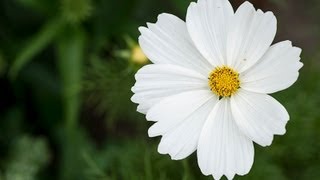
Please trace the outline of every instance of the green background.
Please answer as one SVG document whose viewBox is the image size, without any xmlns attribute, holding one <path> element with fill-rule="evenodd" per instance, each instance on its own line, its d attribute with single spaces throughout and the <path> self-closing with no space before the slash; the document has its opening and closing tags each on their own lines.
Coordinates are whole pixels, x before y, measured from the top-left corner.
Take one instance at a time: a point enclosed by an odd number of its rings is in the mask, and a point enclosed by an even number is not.
<svg viewBox="0 0 320 180">
<path fill-rule="evenodd" d="M 94 180 L 128 180 L 177 179 L 189 180 L 196 179 L 212 179 L 201 174 L 194 154 L 182 161 L 172 161 L 168 155 L 157 154 L 157 148 L 160 138 L 148 138 L 147 130 L 151 123 L 146 121 L 143 115 L 136 112 L 136 105 L 129 100 L 132 95 L 130 89 L 134 83 L 134 74 L 144 64 L 135 62 L 132 58 L 131 50 L 137 44 L 138 28 L 148 22 L 155 22 L 158 14 L 165 12 L 174 14 L 184 19 L 190 1 L 186 0 L 0 0 L 0 179 L 9 180 L 30 180 L 34 179 L 63 180 L 83 179 Z M 303 48 L 302 60 L 304 64 L 298 81 L 287 90 L 273 94 L 287 109 L 291 117 L 287 127 L 287 133 L 283 136 L 276 136 L 272 145 L 266 148 L 255 145 L 255 162 L 249 174 L 243 177 L 236 176 L 236 179 L 275 179 L 279 180 L 294 179 L 320 179 L 320 82 L 319 78 L 320 62 L 320 1 L 314 0 L 303 1 L 289 0 L 256 0 L 252 1 L 258 9 L 273 11 L 278 18 L 278 32 L 275 42 L 288 39 L 293 41 L 294 45 Z M 238 0 L 230 0 L 235 8 L 244 1 Z"/>
</svg>

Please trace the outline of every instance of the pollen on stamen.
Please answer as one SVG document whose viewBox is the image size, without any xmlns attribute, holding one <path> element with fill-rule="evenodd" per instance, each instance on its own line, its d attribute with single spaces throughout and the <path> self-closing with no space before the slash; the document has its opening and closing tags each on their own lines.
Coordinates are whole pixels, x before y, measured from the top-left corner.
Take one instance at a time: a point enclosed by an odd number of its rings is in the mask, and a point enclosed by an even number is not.
<svg viewBox="0 0 320 180">
<path fill-rule="evenodd" d="M 211 90 L 214 93 L 220 97 L 229 97 L 235 93 L 236 93 L 240 86 L 239 74 L 234 70 L 226 66 L 221 66 L 223 67 L 218 67 L 213 70 L 209 75 L 208 79 L 208 83 Z"/>
</svg>

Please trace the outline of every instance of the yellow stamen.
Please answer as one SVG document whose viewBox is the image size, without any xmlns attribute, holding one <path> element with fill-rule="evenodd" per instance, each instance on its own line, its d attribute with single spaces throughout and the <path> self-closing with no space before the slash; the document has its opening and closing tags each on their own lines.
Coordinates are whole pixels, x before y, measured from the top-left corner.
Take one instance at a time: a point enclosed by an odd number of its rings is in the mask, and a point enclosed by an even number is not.
<svg viewBox="0 0 320 180">
<path fill-rule="evenodd" d="M 213 70 L 210 74 L 208 79 L 209 79 L 208 83 L 211 90 L 213 92 L 219 96 L 220 97 L 229 97 L 232 95 L 239 89 L 240 85 L 239 74 L 234 70 L 226 66 L 221 66 L 223 67 L 218 67 Z"/>
</svg>

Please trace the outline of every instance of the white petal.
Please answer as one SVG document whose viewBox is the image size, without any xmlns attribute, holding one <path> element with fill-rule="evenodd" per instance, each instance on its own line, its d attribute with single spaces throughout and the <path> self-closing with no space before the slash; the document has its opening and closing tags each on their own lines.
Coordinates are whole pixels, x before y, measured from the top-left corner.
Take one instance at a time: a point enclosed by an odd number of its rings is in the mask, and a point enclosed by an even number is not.
<svg viewBox="0 0 320 180">
<path fill-rule="evenodd" d="M 286 131 L 285 127 L 288 120 L 289 120 L 289 116 L 286 110 L 280 103 L 270 96 L 265 94 L 255 93 L 251 92 L 241 89 L 239 89 L 238 93 L 231 97 L 231 106 L 234 117 L 237 124 L 243 133 L 247 135 L 250 139 L 262 146 L 268 146 L 272 143 L 273 135 L 283 135 Z"/>
<path fill-rule="evenodd" d="M 199 73 L 185 68 L 173 65 L 159 64 L 154 64 L 150 65 L 147 65 L 142 68 L 135 74 L 136 82 L 132 90 L 135 94 L 131 98 L 132 101 L 139 104 L 138 111 L 142 113 L 146 113 L 152 106 L 166 97 L 184 92 L 189 91 L 204 89 L 209 89 L 208 87 L 207 78 Z"/>
<path fill-rule="evenodd" d="M 215 66 L 219 66 L 225 64 L 226 54 L 226 43 L 228 24 L 232 17 L 234 13 L 229 1 L 225 0 L 199 0 L 198 3 L 191 3 L 188 9 L 187 14 L 186 21 L 189 33 L 192 39 L 196 46 L 202 54 L 211 64 Z"/>
<path fill-rule="evenodd" d="M 262 93 L 273 93 L 287 88 L 293 84 L 297 79 L 299 75 L 298 71 L 303 65 L 300 61 L 301 48 L 293 47 L 291 41 L 283 41 L 272 46 L 257 64 L 241 75 L 241 87 L 247 90 Z"/>
<path fill-rule="evenodd" d="M 245 2 L 239 7 L 234 16 L 232 20 L 232 25 L 230 26 L 227 41 L 227 63 L 231 66 L 238 70 L 238 72 L 242 72 L 254 65 L 264 54 L 270 46 L 275 36 L 277 27 L 277 22 L 275 17 L 272 12 L 268 12 L 264 13 L 260 10 L 256 11 L 253 6 L 249 2 Z"/>
<path fill-rule="evenodd" d="M 185 22 L 173 15 L 167 14 L 160 14 L 158 17 L 158 21 L 154 24 L 148 23 L 148 28 L 144 27 L 139 28 L 141 35 L 139 38 L 139 43 L 143 51 L 146 55 L 153 63 L 158 64 L 172 64 L 196 70 L 205 75 L 207 75 L 212 68 L 208 62 L 202 56 L 195 47 L 188 34 Z"/>
<path fill-rule="evenodd" d="M 150 137 L 162 135 L 166 133 L 170 128 L 174 128 L 182 122 L 189 117 L 200 108 L 203 107 L 206 102 L 213 98 L 218 99 L 210 91 L 206 90 L 199 90 L 197 91 L 192 91 L 179 94 L 168 97 L 164 99 L 152 107 L 148 112 L 146 116 L 147 120 L 152 121 L 156 121 L 159 123 L 155 123 L 151 128 L 150 127 L 148 132 Z"/>
<path fill-rule="evenodd" d="M 182 120 L 180 124 L 174 127 L 170 124 L 171 125 L 165 127 L 168 132 L 164 134 L 162 138 L 158 148 L 159 153 L 164 154 L 169 154 L 173 160 L 177 160 L 182 159 L 188 156 L 193 153 L 196 149 L 201 131 L 204 123 L 212 109 L 214 107 L 218 100 L 217 98 L 213 98 L 196 110 L 189 115 L 186 119 Z M 162 121 L 158 121 L 154 126 L 150 128 L 150 133 L 154 133 L 160 129 L 158 125 L 162 123 Z M 187 111 L 186 114 L 190 114 Z M 166 111 L 162 113 L 167 113 Z"/>
<path fill-rule="evenodd" d="M 203 127 L 200 137 L 197 151 L 198 161 L 201 170 L 203 174 L 208 175 L 213 175 L 214 179 L 220 179 L 224 175 L 229 179 L 233 178 L 235 174 L 244 175 L 248 173 L 252 166 L 253 162 L 254 155 L 254 151 L 253 142 L 249 139 L 240 131 L 235 122 L 231 112 L 230 105 L 230 99 L 222 98 L 217 104 L 210 114 Z"/>
</svg>

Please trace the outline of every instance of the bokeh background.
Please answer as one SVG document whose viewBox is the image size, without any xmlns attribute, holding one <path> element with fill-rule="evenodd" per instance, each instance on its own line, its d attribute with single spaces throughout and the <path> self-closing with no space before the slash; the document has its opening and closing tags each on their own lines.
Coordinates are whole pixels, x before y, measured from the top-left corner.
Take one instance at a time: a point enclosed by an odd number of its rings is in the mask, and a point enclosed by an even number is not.
<svg viewBox="0 0 320 180">
<path fill-rule="evenodd" d="M 148 138 L 147 129 L 151 124 L 145 120 L 144 116 L 136 112 L 136 105 L 129 100 L 132 95 L 130 89 L 134 83 L 134 74 L 142 66 L 149 63 L 140 50 L 136 40 L 139 35 L 137 28 L 147 22 L 155 22 L 158 14 L 164 12 L 172 13 L 184 19 L 190 0 L 0 0 L 0 180 L 31 180 L 35 179 L 56 180 L 124 180 L 181 179 L 185 180 L 202 179 L 212 179 L 201 174 L 194 154 L 183 161 L 172 161 L 168 155 L 157 154 L 157 148 L 160 138 Z M 302 59 L 304 65 L 298 81 L 289 89 L 273 95 L 286 107 L 291 116 L 285 136 L 276 136 L 272 146 L 265 148 L 255 145 L 255 161 L 251 171 L 248 175 L 234 179 L 284 180 L 299 179 L 320 180 L 320 37 L 320 1 L 316 0 L 301 1 L 297 0 L 251 0 L 256 8 L 273 11 L 278 19 L 278 32 L 275 42 L 288 39 L 293 41 L 294 45 L 303 48 Z M 230 0 L 234 7 L 238 7 L 242 0 Z"/>
</svg>

